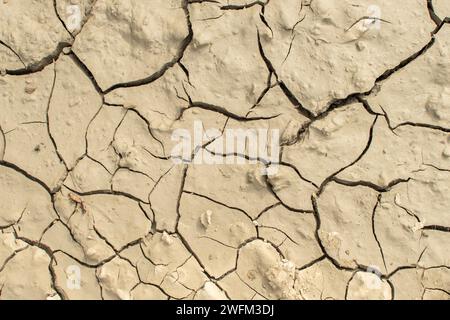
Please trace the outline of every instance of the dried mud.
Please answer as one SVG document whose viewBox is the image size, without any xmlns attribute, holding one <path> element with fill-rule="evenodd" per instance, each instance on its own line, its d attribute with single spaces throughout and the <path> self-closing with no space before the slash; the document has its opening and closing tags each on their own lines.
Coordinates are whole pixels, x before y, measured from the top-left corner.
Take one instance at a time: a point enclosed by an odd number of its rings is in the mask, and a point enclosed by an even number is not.
<svg viewBox="0 0 450 320">
<path fill-rule="evenodd" d="M 450 67 L 450 0 L 384 0 L 216 0 L 125 0 L 0 0 L 0 299 L 450 299 Z M 218 129 L 218 133 L 190 150 L 194 158 L 201 150 L 219 157 L 248 159 L 249 154 L 217 154 L 216 143 L 223 142 L 225 129 L 267 128 L 281 132 L 278 170 L 262 176 L 261 171 L 272 164 L 257 158 L 257 163 L 229 164 L 177 163 L 169 152 L 176 146 L 171 136 L 177 129 L 192 130 L 199 120 L 205 129 Z M 68 5 L 80 9 L 80 26 L 73 27 Z M 379 20 L 367 15 L 370 7 L 382 10 Z"/>
</svg>

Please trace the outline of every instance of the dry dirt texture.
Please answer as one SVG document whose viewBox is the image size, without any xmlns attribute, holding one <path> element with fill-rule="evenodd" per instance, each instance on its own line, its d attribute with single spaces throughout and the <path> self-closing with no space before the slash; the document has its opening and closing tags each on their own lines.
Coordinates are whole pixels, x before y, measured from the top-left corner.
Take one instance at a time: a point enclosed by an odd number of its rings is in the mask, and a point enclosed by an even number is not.
<svg viewBox="0 0 450 320">
<path fill-rule="evenodd" d="M 450 0 L 165 0 L 0 0 L 0 299 L 450 299 L 450 23 Z M 265 176 L 261 168 L 274 165 L 258 159 L 257 164 L 178 164 L 171 159 L 172 133 L 177 129 L 192 130 L 196 122 L 222 131 L 191 151 L 194 158 L 201 150 L 225 158 L 249 158 L 241 154 L 219 154 L 210 148 L 223 137 L 224 129 L 270 128 L 281 131 L 280 169 Z M 79 7 L 80 25 L 74 28 L 70 9 Z M 372 8 L 380 8 L 381 17 L 370 16 Z"/>
</svg>

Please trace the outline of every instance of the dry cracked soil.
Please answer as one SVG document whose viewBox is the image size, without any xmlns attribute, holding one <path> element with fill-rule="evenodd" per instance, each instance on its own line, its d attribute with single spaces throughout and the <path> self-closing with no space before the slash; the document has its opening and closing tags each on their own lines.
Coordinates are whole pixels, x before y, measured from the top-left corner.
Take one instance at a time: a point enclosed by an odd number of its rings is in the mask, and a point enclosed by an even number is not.
<svg viewBox="0 0 450 320">
<path fill-rule="evenodd" d="M 190 0 L 0 0 L 0 299 L 450 299 L 450 23 L 450 0 Z M 249 156 L 250 140 L 245 140 L 244 153 L 223 151 L 225 131 L 257 129 L 279 131 L 279 149 L 270 162 Z M 173 135 L 180 130 L 194 134 L 198 122 L 207 133 L 189 152 L 189 159 L 176 159 L 171 152 L 177 145 Z M 200 154 L 226 162 L 190 161 Z"/>
</svg>

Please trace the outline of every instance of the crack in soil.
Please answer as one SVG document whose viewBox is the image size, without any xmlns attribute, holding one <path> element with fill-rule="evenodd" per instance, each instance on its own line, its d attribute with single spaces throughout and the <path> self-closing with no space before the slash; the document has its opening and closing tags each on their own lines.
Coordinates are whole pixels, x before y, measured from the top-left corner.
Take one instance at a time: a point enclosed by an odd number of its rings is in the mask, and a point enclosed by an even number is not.
<svg viewBox="0 0 450 320">
<path fill-rule="evenodd" d="M 296 57 L 300 28 L 316 32 L 303 9 L 317 16 L 321 14 L 316 3 L 302 1 L 299 11 L 286 9 L 286 21 L 274 20 L 275 1 L 229 2 L 214 0 L 178 0 L 184 15 L 186 36 L 178 42 L 170 40 L 172 29 L 162 39 L 176 49 L 174 55 L 147 76 L 139 79 L 128 78 L 104 87 L 96 66 L 78 51 L 77 42 L 86 35 L 102 0 L 94 1 L 78 32 L 70 32 L 55 0 L 52 14 L 72 39 L 57 42 L 54 51 L 27 65 L 23 49 L 0 39 L 0 45 L 24 67 L 19 69 L 1 68 L 0 86 L 8 87 L 0 104 L 0 182 L 6 193 L 0 199 L 0 206 L 21 215 L 16 221 L 0 214 L 0 250 L 6 252 L 0 259 L 0 298 L 75 299 L 77 295 L 90 296 L 98 289 L 98 299 L 123 298 L 150 299 L 154 298 L 277 299 L 350 299 L 355 297 L 395 299 L 404 295 L 424 299 L 430 296 L 450 295 L 448 284 L 441 280 L 450 269 L 450 258 L 436 243 L 450 243 L 445 217 L 437 223 L 427 224 L 424 216 L 450 209 L 448 192 L 441 190 L 438 183 L 449 179 L 450 135 L 449 115 L 442 104 L 433 123 L 422 121 L 397 121 L 388 104 L 371 102 L 395 78 L 425 58 L 436 59 L 435 49 L 450 46 L 440 38 L 447 32 L 450 18 L 439 16 L 433 0 L 424 1 L 426 17 L 420 17 L 424 30 L 431 20 L 433 28 L 423 45 L 393 66 L 378 73 L 369 90 L 364 89 L 332 99 L 314 111 L 286 76 L 284 68 L 294 68 L 287 62 Z M 245 130 L 257 124 L 284 132 L 295 121 L 294 138 L 282 144 L 278 163 L 237 151 L 219 153 L 208 149 L 234 122 Z M 80 96 L 63 103 L 56 98 L 56 83 L 69 92 L 73 90 L 66 80 L 75 76 L 56 63 L 67 58 L 84 77 L 102 102 L 86 120 L 75 112 L 63 122 L 52 122 L 53 104 L 61 104 L 65 111 L 88 102 L 88 89 L 80 89 Z M 346 211 L 352 211 L 354 219 L 367 204 L 364 196 L 354 204 L 341 200 L 362 188 L 376 195 L 375 205 L 367 209 L 369 213 L 367 238 L 351 239 L 340 231 L 350 224 L 343 218 L 336 218 L 340 229 L 326 239 L 322 233 L 325 223 Z M 380 180 L 355 175 L 349 178 L 340 174 L 361 165 L 369 173 L 378 169 L 363 162 L 377 149 L 378 127 L 385 126 L 392 135 L 402 140 L 404 131 L 410 132 L 409 153 L 392 153 L 387 139 L 376 161 L 395 165 L 394 173 L 379 172 Z M 217 127 L 222 134 L 191 150 L 191 159 L 180 158 L 183 166 L 178 171 L 170 150 L 174 145 L 173 131 L 177 128 L 189 129 L 196 119 L 205 119 L 208 128 Z M 382 209 L 392 214 L 396 209 L 418 225 L 410 226 L 398 215 L 398 221 L 421 232 L 418 250 L 399 254 L 383 224 Z M 297 160 L 314 164 L 327 160 L 337 152 L 322 144 L 336 134 L 345 142 L 338 151 L 351 156 L 318 182 L 315 173 L 283 159 L 287 147 L 302 147 Z M 49 145 L 42 148 L 56 155 L 56 165 L 42 153 L 42 163 L 29 157 L 39 174 L 28 172 L 11 156 L 20 150 L 26 155 L 28 140 L 37 139 L 32 124 L 45 124 Z M 30 290 L 10 267 L 19 262 L 26 268 L 26 253 L 31 250 L 44 253 L 37 261 L 49 272 L 36 278 L 38 289 Z M 70 162 L 60 150 L 62 144 L 71 144 L 70 139 L 60 142 L 56 126 L 66 125 L 69 138 L 77 131 L 72 121 L 85 124 L 86 130 L 82 133 L 85 149 Z M 356 119 L 343 118 L 344 111 L 354 103 L 371 119 L 366 142 L 357 151 L 354 147 Z M 217 164 L 208 169 L 191 160 L 204 151 L 217 158 L 237 158 L 258 164 L 246 169 Z M 421 292 L 406 292 L 396 277 L 416 270 L 426 273 L 436 271 L 434 286 L 426 286 L 424 277 L 415 281 Z M 374 252 L 368 254 L 370 262 L 380 256 L 385 268 L 376 275 L 365 257 L 354 257 L 350 268 L 345 254 L 352 258 L 351 246 L 364 246 L 368 238 L 376 244 Z M 380 35 L 397 23 L 393 19 L 373 16 L 360 11 L 344 30 L 347 35 L 355 32 L 366 21 L 380 22 Z M 163 46 L 151 36 L 156 32 L 142 22 L 125 21 L 131 36 L 154 47 Z M 93 283 L 82 280 L 80 290 L 67 288 L 67 263 L 92 273 Z M 223 26 L 222 35 L 208 31 L 230 16 L 249 17 L 254 12 L 255 20 L 248 24 Z M 281 226 L 263 222 L 281 209 L 288 213 L 309 216 L 314 223 L 310 225 L 277 214 Z M 293 171 L 292 177 L 283 174 L 255 176 L 256 165 L 269 168 L 275 164 Z M 419 175 L 425 175 L 424 195 L 416 200 L 408 185 Z M 49 72 L 48 95 L 30 86 L 35 78 Z M 123 72 L 115 51 L 101 53 L 97 60 L 116 59 L 116 67 L 106 71 L 112 76 Z M 234 39 L 245 41 L 256 38 L 254 52 L 236 52 Z M 391 234 L 406 233 L 401 245 L 409 249 L 416 245 L 414 232 L 394 229 Z M 65 167 L 56 184 L 52 185 L 37 178 L 52 175 L 58 162 Z M 437 80 L 429 80 L 423 71 L 424 92 L 432 85 L 447 95 L 448 87 Z M 275 58 L 266 39 L 277 40 L 281 33 L 286 39 Z M 182 204 L 188 197 L 205 204 L 181 212 Z M 205 83 L 218 80 L 223 87 L 211 87 L 211 92 L 199 86 L 198 77 Z M 111 200 L 98 206 L 86 206 L 85 199 L 100 199 L 104 196 Z M 304 210 L 290 204 L 304 195 L 308 200 Z M 231 250 L 225 269 L 214 260 Z M 123 238 L 112 237 L 105 230 L 125 229 Z M 134 47 L 128 58 L 130 65 L 142 54 Z M 229 211 L 236 213 L 236 222 L 220 220 Z M 417 263 L 405 263 L 400 254 L 418 257 Z M 345 76 L 330 70 L 329 77 L 339 83 Z M 218 97 L 241 99 L 237 107 Z M 21 131 L 25 132 L 22 148 L 14 137 Z M 408 163 L 419 157 L 415 149 L 420 149 L 421 160 L 416 167 Z M 312 258 L 297 264 L 293 262 L 302 254 Z M 18 207 L 12 200 L 23 198 L 27 205 Z M 328 196 L 334 185 L 345 191 Z M 381 284 L 375 289 L 368 284 L 372 277 Z M 299 70 L 293 83 L 304 83 Z M 388 202 L 391 195 L 408 203 Z M 309 237 L 317 249 L 300 241 Z M 12 248 L 8 236 L 23 247 Z M 325 280 L 327 275 L 336 281 L 331 287 Z M 400 32 L 396 42 L 409 41 Z M 333 202 L 319 211 L 319 202 Z M 19 296 L 14 296 L 15 285 L 21 288 Z M 200 250 L 194 242 L 206 241 Z M 440 71 L 445 77 L 447 70 L 442 63 Z M 303 189 L 294 189 L 295 182 L 301 183 Z M 101 46 L 87 42 L 93 50 Z M 322 285 L 315 274 L 323 274 Z M 429 140 L 420 137 L 430 131 Z M 317 141 L 305 139 L 317 134 Z M 160 85 L 158 92 L 148 89 Z M 129 101 L 141 101 L 139 107 Z M 9 32 L 7 24 L 0 31 Z M 262 87 L 255 83 L 263 78 Z"/>
</svg>

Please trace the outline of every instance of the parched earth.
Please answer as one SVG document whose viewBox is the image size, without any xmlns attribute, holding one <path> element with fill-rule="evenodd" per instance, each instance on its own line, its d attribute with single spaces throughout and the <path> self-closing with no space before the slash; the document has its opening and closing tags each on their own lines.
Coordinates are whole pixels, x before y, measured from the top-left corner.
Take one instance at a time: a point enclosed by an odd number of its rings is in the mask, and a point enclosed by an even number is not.
<svg viewBox="0 0 450 320">
<path fill-rule="evenodd" d="M 0 0 L 0 299 L 450 299 L 450 17 L 450 0 L 259 0 Z M 226 130 L 274 129 L 281 133 L 278 161 L 267 162 L 242 153 L 217 152 Z M 203 130 L 220 133 L 206 136 L 189 150 L 190 158 L 177 162 L 170 151 L 177 146 L 173 134 L 182 129 L 195 135 L 195 125 L 200 122 Z M 243 162 L 215 163 L 191 162 L 200 154 Z"/>
</svg>

